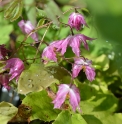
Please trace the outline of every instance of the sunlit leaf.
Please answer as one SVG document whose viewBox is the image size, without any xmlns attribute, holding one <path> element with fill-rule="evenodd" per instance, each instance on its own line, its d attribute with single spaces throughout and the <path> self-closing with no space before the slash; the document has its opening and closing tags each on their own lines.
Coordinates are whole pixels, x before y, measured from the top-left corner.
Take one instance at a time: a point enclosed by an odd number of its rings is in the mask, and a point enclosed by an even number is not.
<svg viewBox="0 0 122 124">
<path fill-rule="evenodd" d="M 45 23 L 45 19 L 40 19 L 38 22 L 37 27 L 41 26 Z"/>
<path fill-rule="evenodd" d="M 53 124 L 61 124 L 65 123 L 70 124 L 87 124 L 83 117 L 79 114 L 75 113 L 72 114 L 68 111 L 62 111 L 57 117 L 55 121 L 54 120 Z"/>
<path fill-rule="evenodd" d="M 64 124 L 62 123 L 72 124 L 71 121 L 71 114 L 67 111 L 62 111 L 57 117 L 53 123 L 54 124 Z"/>
<path fill-rule="evenodd" d="M 44 90 L 40 92 L 35 92 L 31 93 L 24 98 L 22 102 L 22 103 L 27 105 L 31 107 L 32 109 L 31 119 L 30 117 L 31 120 L 39 119 L 45 121 L 51 121 L 55 119 L 59 113 L 61 111 L 54 109 L 53 108 L 53 104 L 51 103 L 51 99 L 49 98 L 47 92 L 46 94 L 46 90 L 45 92 Z"/>
<path fill-rule="evenodd" d="M 100 67 L 101 65 L 101 70 L 106 71 L 109 67 L 109 60 L 107 56 L 103 54 L 103 55 L 100 56 L 95 59 L 95 63 L 99 65 Z"/>
<path fill-rule="evenodd" d="M 19 78 L 18 83 L 18 93 L 22 94 L 26 94 L 30 92 L 39 91 L 40 91 L 46 88 L 52 84 L 52 83 L 56 83 L 58 80 L 55 79 L 53 75 L 49 74 L 44 67 L 43 64 L 39 63 L 41 64 L 31 64 L 30 68 L 26 70 L 24 70 Z"/>
<path fill-rule="evenodd" d="M 8 121 L 13 118 L 16 114 L 18 109 L 10 103 L 5 102 L 1 102 L 0 105 L 0 124 L 7 124 Z"/>
</svg>

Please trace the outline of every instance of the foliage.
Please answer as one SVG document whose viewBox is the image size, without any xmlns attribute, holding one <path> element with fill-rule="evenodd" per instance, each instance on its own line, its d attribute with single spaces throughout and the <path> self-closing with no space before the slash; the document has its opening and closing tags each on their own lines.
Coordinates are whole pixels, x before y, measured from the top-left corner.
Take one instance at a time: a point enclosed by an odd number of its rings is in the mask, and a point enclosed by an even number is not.
<svg viewBox="0 0 122 124">
<path fill-rule="evenodd" d="M 47 122 L 51 124 L 63 124 L 61 123 L 74 124 L 121 124 L 122 120 L 122 109 L 121 105 L 122 87 L 122 60 L 121 41 L 122 37 L 121 32 L 122 13 L 121 2 L 120 0 L 112 1 L 114 0 L 105 0 L 101 1 L 95 0 L 78 0 L 76 1 L 64 0 L 11 0 L 8 0 L 0 2 L 0 28 L 1 26 L 0 35 L 0 56 L 2 55 L 2 46 L 4 43 L 8 53 L 9 54 L 2 59 L 0 58 L 0 87 L 8 85 L 12 88 L 13 92 L 17 92 L 22 103 L 17 107 L 8 102 L 1 101 L 0 106 L 0 124 L 6 124 L 10 122 L 21 123 L 26 122 L 36 124 L 37 120 L 41 123 Z M 53 103 L 55 98 L 60 97 L 60 92 L 58 95 L 58 87 L 62 84 L 71 85 L 72 88 L 72 82 L 80 90 L 71 89 L 74 94 L 79 93 L 81 98 L 79 102 L 77 94 L 76 96 L 76 100 L 79 104 L 81 111 L 77 108 L 75 112 L 72 110 L 73 106 L 71 101 L 71 97 L 69 91 L 64 91 L 68 94 L 60 107 L 54 107 Z M 20 58 L 24 64 L 24 69 L 19 76 L 18 80 L 6 81 L 7 83 L 2 83 L 3 79 L 2 76 L 13 74 L 9 72 L 14 68 L 12 66 L 4 71 L 7 60 L 12 58 Z M 77 30 L 68 23 L 68 18 L 72 12 L 77 12 L 83 15 L 89 28 L 81 25 L 81 30 Z M 73 51 L 76 44 L 72 45 L 67 38 L 75 39 L 74 42 L 80 40 L 74 34 L 82 34 L 91 38 L 94 41 L 83 42 L 85 47 L 89 46 L 89 52 L 80 44 L 80 56 Z M 25 25 L 21 27 L 17 26 L 21 19 L 25 21 L 29 20 L 32 24 L 33 28 Z M 76 66 L 77 68 L 74 73 L 78 73 L 75 79 L 72 75 L 73 68 L 77 62 L 83 62 L 83 66 Z M 68 45 L 60 46 L 63 44 L 51 44 L 54 41 L 59 42 L 65 41 Z M 49 48 L 53 48 L 53 52 L 45 53 L 44 54 L 45 48 Z M 36 34 L 38 41 L 35 41 L 32 34 Z M 86 71 L 88 65 L 90 68 L 90 75 Z M 21 67 L 17 67 L 14 71 L 21 71 Z M 95 80 L 93 74 L 94 68 L 96 73 Z M 87 77 L 93 75 L 91 80 Z M 62 96 L 58 101 L 62 102 Z M 61 50 L 66 53 L 61 54 Z M 75 59 L 81 57 L 79 61 Z M 78 72 L 79 68 L 83 69 Z M 30 27 L 32 28 L 28 34 Z M 66 52 L 63 48 L 66 47 Z"/>
</svg>

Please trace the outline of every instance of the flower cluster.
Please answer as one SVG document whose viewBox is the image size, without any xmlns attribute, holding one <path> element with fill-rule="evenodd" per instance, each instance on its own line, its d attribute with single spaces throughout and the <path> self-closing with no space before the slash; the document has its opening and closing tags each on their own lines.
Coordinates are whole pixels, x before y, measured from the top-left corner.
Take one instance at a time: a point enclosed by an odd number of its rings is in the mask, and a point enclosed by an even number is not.
<svg viewBox="0 0 122 124">
<path fill-rule="evenodd" d="M 77 34 L 75 35 L 71 36 L 73 35 L 71 35 L 64 39 L 57 41 L 52 42 L 50 45 L 45 48 L 42 54 L 42 58 L 44 59 L 45 58 L 49 58 L 47 59 L 52 60 L 56 62 L 57 61 L 56 54 L 55 52 L 57 51 L 61 53 L 61 55 L 65 55 L 63 54 L 65 53 L 68 46 L 70 46 L 75 55 L 79 57 L 80 55 L 80 47 L 81 43 L 83 43 L 85 48 L 88 50 L 89 50 L 88 44 L 87 44 L 86 40 L 94 40 L 94 38 L 91 38 L 86 36 L 82 34 Z"/>
<path fill-rule="evenodd" d="M 2 68 L 2 73 L 0 73 L 0 84 L 4 87 L 9 90 L 10 88 L 9 84 L 11 80 L 16 79 L 16 83 L 17 82 L 20 75 L 24 69 L 24 65 L 23 61 L 18 58 L 11 58 L 7 60 L 6 59 L 6 58 L 8 51 L 5 47 L 4 45 L 0 45 L 0 58 L 1 58 L 0 60 L 2 60 L 2 64 L 5 66 Z"/>
<path fill-rule="evenodd" d="M 82 43 L 87 51 L 89 49 L 88 45 L 87 40 L 91 41 L 96 39 L 95 38 L 91 38 L 82 34 L 75 34 L 72 32 L 72 35 L 70 35 L 63 39 L 51 42 L 43 51 L 42 56 L 43 61 L 44 59 L 44 63 L 46 63 L 49 61 L 59 62 L 58 61 L 58 57 L 59 57 L 57 53 L 64 58 L 65 58 L 64 55 L 66 52 L 68 47 L 72 47 L 71 48 L 75 56 L 74 58 L 74 62 L 72 65 L 72 74 L 71 74 L 73 79 L 77 77 L 80 71 L 82 70 L 85 72 L 86 76 L 89 81 L 93 81 L 95 78 L 95 71 L 93 67 L 92 66 L 92 61 L 84 57 L 81 57 L 81 52 L 80 48 Z M 62 105 L 65 101 L 65 100 L 69 95 L 69 100 L 73 111 L 77 111 L 76 110 L 77 107 L 79 111 L 80 109 L 79 105 L 80 101 L 80 96 L 79 89 L 72 83 L 68 84 L 60 84 L 59 87 L 58 91 L 55 98 L 52 103 L 54 104 L 54 108 L 56 108 L 60 109 Z M 69 16 L 68 25 L 69 25 L 71 29 L 75 28 L 77 31 L 81 30 L 81 29 L 83 26 L 84 25 L 88 27 L 87 23 L 86 23 L 84 18 L 83 15 L 82 15 L 78 13 L 74 12 Z M 72 31 L 74 30 L 70 30 Z"/>
</svg>

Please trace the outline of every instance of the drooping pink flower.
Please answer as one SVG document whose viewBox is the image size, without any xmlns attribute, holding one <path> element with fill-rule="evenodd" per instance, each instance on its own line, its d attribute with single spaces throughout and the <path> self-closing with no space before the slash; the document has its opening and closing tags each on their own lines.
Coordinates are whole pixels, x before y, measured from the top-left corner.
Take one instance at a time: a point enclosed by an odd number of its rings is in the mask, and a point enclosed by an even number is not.
<svg viewBox="0 0 122 124">
<path fill-rule="evenodd" d="M 0 60 L 2 60 L 7 56 L 8 50 L 6 49 L 4 44 L 2 45 L 0 45 Z"/>
<path fill-rule="evenodd" d="M 50 60 L 57 62 L 55 61 L 57 61 L 56 54 L 54 51 L 54 48 L 51 46 L 49 46 L 44 49 L 42 54 L 42 58 L 45 62 L 45 63 L 49 61 Z"/>
<path fill-rule="evenodd" d="M 17 82 L 20 75 L 24 69 L 24 65 L 23 61 L 18 58 L 12 58 L 6 61 L 6 67 L 5 65 L 4 70 L 8 70 L 9 68 L 10 72 L 9 70 L 9 75 L 11 75 L 9 79 L 9 81 L 10 81 L 15 78 L 16 78 L 16 80 Z"/>
<path fill-rule="evenodd" d="M 89 81 L 93 81 L 95 78 L 95 74 L 96 76 L 94 68 L 91 67 L 92 63 L 92 61 L 87 59 L 81 58 L 75 58 L 74 61 L 75 61 L 73 65 L 72 72 L 73 79 L 74 78 L 76 78 L 81 70 L 83 69 L 85 73 L 87 78 Z"/>
<path fill-rule="evenodd" d="M 80 95 L 79 90 L 74 84 L 70 85 L 72 84 L 60 84 L 59 87 L 58 91 L 56 95 L 56 97 L 53 101 L 52 103 L 54 103 L 54 108 L 56 108 L 60 109 L 63 103 L 64 103 L 67 96 L 68 94 L 69 96 L 70 104 L 71 104 L 73 112 L 74 110 L 75 112 L 77 107 L 79 111 L 80 109 L 79 105 L 80 101 Z"/>
<path fill-rule="evenodd" d="M 35 29 L 35 28 L 30 21 L 21 20 L 18 24 L 18 25 L 21 29 L 23 33 L 28 34 L 33 30 Z M 35 32 L 31 34 L 32 39 L 35 39 L 33 40 L 38 41 L 38 37 L 37 32 L 36 34 Z"/>
<path fill-rule="evenodd" d="M 85 20 L 83 16 L 83 15 L 80 14 L 80 13 L 72 12 L 74 13 L 70 14 L 69 18 L 68 23 L 71 27 L 77 29 L 75 30 L 80 30 L 82 25 L 84 25 L 88 27 L 88 25 L 87 25 Z"/>
<path fill-rule="evenodd" d="M 49 61 L 50 60 L 57 62 L 56 53 L 56 47 L 57 49 L 60 44 L 58 41 L 55 41 L 51 43 L 50 42 L 49 46 L 48 46 L 44 49 L 42 54 L 42 58 L 45 62 L 45 63 Z"/>
<path fill-rule="evenodd" d="M 60 42 L 60 44 L 61 45 L 57 46 L 57 51 L 61 51 L 61 54 L 64 55 L 64 53 L 65 53 L 68 46 L 70 46 L 71 47 L 73 52 L 74 52 L 76 56 L 80 56 L 80 50 L 81 52 L 80 47 L 81 43 L 83 43 L 85 48 L 88 50 L 89 50 L 88 44 L 87 44 L 86 40 L 94 40 L 94 38 L 91 38 L 86 36 L 82 34 L 78 34 L 74 35 L 73 36 L 71 35 L 64 39 L 57 42 Z"/>
<path fill-rule="evenodd" d="M 0 74 L 0 84 L 5 88 L 8 90 L 10 90 L 9 81 L 9 75 L 7 74 Z"/>
<path fill-rule="evenodd" d="M 82 34 L 77 34 L 75 35 L 71 36 L 73 35 L 71 35 L 66 38 L 62 40 L 52 42 L 49 46 L 45 48 L 42 54 L 42 58 L 45 58 L 43 57 L 50 59 L 48 60 L 52 60 L 56 62 L 57 61 L 56 56 L 55 52 L 57 52 L 56 51 L 61 53 L 61 55 L 65 55 L 64 54 L 66 51 L 68 46 L 69 46 L 73 49 L 72 50 L 75 54 L 75 55 L 79 57 L 80 55 L 80 47 L 81 43 L 83 43 L 85 48 L 88 50 L 89 50 L 88 44 L 87 44 L 86 40 L 94 40 L 94 38 L 91 38 L 86 36 Z M 55 51 L 53 50 L 55 49 Z"/>
</svg>

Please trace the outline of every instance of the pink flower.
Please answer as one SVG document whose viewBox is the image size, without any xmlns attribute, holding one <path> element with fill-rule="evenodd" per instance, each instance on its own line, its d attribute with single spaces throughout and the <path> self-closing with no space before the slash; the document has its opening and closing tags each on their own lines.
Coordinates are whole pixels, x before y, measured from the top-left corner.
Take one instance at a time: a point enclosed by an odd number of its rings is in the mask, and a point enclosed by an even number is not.
<svg viewBox="0 0 122 124">
<path fill-rule="evenodd" d="M 9 75 L 7 74 L 0 74 L 0 84 L 5 88 L 9 90 L 10 90 L 9 81 Z"/>
<path fill-rule="evenodd" d="M 58 41 L 55 41 L 51 43 L 50 42 L 49 46 L 48 46 L 44 49 L 42 54 L 42 58 L 44 61 L 44 63 L 46 63 L 50 60 L 57 62 L 56 53 L 56 47 L 57 49 L 60 44 Z"/>
<path fill-rule="evenodd" d="M 62 40 L 58 41 L 59 42 L 59 46 L 56 46 L 58 52 L 59 50 L 63 56 L 64 54 L 65 53 L 68 46 L 70 46 L 71 47 L 73 52 L 74 52 L 76 56 L 80 56 L 80 47 L 81 43 L 83 43 L 85 48 L 88 50 L 89 50 L 88 44 L 87 44 L 86 40 L 94 40 L 94 38 L 91 38 L 86 36 L 82 34 L 78 34 L 71 36 L 71 35 L 66 38 Z"/>
<path fill-rule="evenodd" d="M 87 59 L 81 58 L 77 58 L 73 59 L 75 60 L 72 71 L 72 74 L 73 78 L 76 78 L 81 70 L 83 69 L 86 75 L 88 80 L 91 81 L 93 81 L 95 77 L 96 73 L 95 75 L 95 71 L 94 68 L 91 67 L 92 63 L 92 61 Z"/>
<path fill-rule="evenodd" d="M 28 34 L 32 31 L 33 31 L 35 27 L 34 27 L 30 21 L 21 20 L 18 24 L 21 29 L 23 33 Z M 33 40 L 38 41 L 38 37 L 37 32 L 36 34 L 35 32 L 31 34 L 32 39 L 35 39 Z"/>
<path fill-rule="evenodd" d="M 47 60 L 52 60 L 56 62 L 57 61 L 56 54 L 54 51 L 54 48 L 51 46 L 46 47 L 43 51 L 42 56 L 42 58 L 45 62 L 45 63 L 49 61 Z"/>
<path fill-rule="evenodd" d="M 68 23 L 71 27 L 77 29 L 75 30 L 80 30 L 82 25 L 84 25 L 88 27 L 88 25 L 87 25 L 83 16 L 84 15 L 82 15 L 78 13 L 73 12 L 69 17 Z"/>
<path fill-rule="evenodd" d="M 5 45 L 0 45 L 0 60 L 3 60 L 7 55 L 8 51 L 5 47 Z"/>
<path fill-rule="evenodd" d="M 24 65 L 23 61 L 18 58 L 12 58 L 6 61 L 6 67 L 5 65 L 4 70 L 10 69 L 9 74 L 11 75 L 9 79 L 9 81 L 10 81 L 15 78 L 16 78 L 16 80 L 17 82 L 20 75 L 24 69 Z"/>
<path fill-rule="evenodd" d="M 80 109 L 79 105 L 80 101 L 80 94 L 78 89 L 74 84 L 70 85 L 72 84 L 60 84 L 59 87 L 59 89 L 56 95 L 56 97 L 53 101 L 52 103 L 54 103 L 54 108 L 56 108 L 60 109 L 65 100 L 67 96 L 68 95 L 69 95 L 70 103 L 72 107 L 73 111 L 77 111 L 76 110 L 77 107 L 79 111 Z"/>
<path fill-rule="evenodd" d="M 42 58 L 49 58 L 47 59 L 52 60 L 56 62 L 57 60 L 55 52 L 61 52 L 61 56 L 62 54 L 63 56 L 66 51 L 68 46 L 69 46 L 71 47 L 73 52 L 74 52 L 76 56 L 80 56 L 80 47 L 81 43 L 83 43 L 85 48 L 88 50 L 89 50 L 88 44 L 87 44 L 86 40 L 94 40 L 94 38 L 91 38 L 86 36 L 82 34 L 77 34 L 75 35 L 71 36 L 73 35 L 71 35 L 66 38 L 62 40 L 52 42 L 49 46 L 44 49 L 42 54 Z"/>
</svg>

